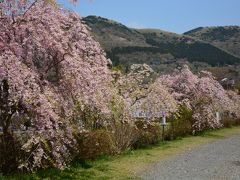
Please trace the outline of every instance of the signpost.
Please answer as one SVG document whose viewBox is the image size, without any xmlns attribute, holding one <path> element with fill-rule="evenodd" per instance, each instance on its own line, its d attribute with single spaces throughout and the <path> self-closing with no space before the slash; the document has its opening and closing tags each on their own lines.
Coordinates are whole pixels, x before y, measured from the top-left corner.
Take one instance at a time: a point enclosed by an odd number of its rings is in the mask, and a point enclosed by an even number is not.
<svg viewBox="0 0 240 180">
<path fill-rule="evenodd" d="M 162 123 L 161 121 L 162 129 L 162 141 L 164 141 L 165 131 L 165 126 L 167 125 L 166 120 L 166 112 L 164 111 L 162 111 Z"/>
<path fill-rule="evenodd" d="M 167 125 L 166 120 L 166 110 L 164 109 L 157 112 L 152 111 L 150 107 L 150 105 L 146 112 L 145 110 L 140 109 L 136 109 L 132 114 L 133 117 L 136 118 L 145 118 L 146 120 L 150 120 L 152 118 L 160 118 L 159 121 L 160 119 L 160 124 L 162 127 L 162 141 L 164 141 L 165 133 L 165 126 Z"/>
<path fill-rule="evenodd" d="M 217 121 L 220 121 L 221 119 L 220 113 L 218 112 L 216 112 L 216 117 Z"/>
</svg>

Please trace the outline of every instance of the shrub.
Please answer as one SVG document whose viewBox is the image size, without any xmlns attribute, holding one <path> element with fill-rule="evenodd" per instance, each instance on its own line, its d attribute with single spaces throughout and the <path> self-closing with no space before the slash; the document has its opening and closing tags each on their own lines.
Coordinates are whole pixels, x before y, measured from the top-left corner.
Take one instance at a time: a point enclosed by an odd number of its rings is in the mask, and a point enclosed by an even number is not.
<svg viewBox="0 0 240 180">
<path fill-rule="evenodd" d="M 161 128 L 159 122 L 150 121 L 140 120 L 139 120 L 135 122 L 135 123 L 137 127 L 137 138 L 133 146 L 135 148 L 143 147 L 144 146 L 158 143 L 161 140 L 162 134 Z"/>
<path fill-rule="evenodd" d="M 77 158 L 86 159 L 94 159 L 102 155 L 108 155 L 115 154 L 116 152 L 116 148 L 113 139 L 114 138 L 111 133 L 103 129 L 98 129 L 100 130 L 95 130 L 88 132 L 80 133 L 75 136 L 75 137 L 77 140 L 77 150 L 79 154 L 78 154 Z"/>
<path fill-rule="evenodd" d="M 193 116 L 193 111 L 185 106 L 180 106 L 177 113 L 173 114 L 169 119 L 170 123 L 170 127 L 168 129 L 166 133 L 166 139 L 174 139 L 180 136 L 182 136 L 187 135 L 192 133 L 193 129 L 192 127 L 193 121 L 192 114 Z"/>
<path fill-rule="evenodd" d="M 237 118 L 235 121 L 235 125 L 240 125 L 240 118 Z"/>
<path fill-rule="evenodd" d="M 131 148 L 133 143 L 135 142 L 136 136 L 136 129 L 132 118 L 129 112 L 129 106 L 126 102 L 121 96 L 115 95 L 112 99 L 109 104 L 109 109 L 111 109 L 111 115 L 106 118 L 107 120 L 107 125 L 106 127 L 108 131 L 112 133 L 115 146 L 116 147 L 117 153 L 121 153 L 123 151 Z"/>
<path fill-rule="evenodd" d="M 240 125 L 240 118 L 236 117 L 235 115 L 231 114 L 228 112 L 224 112 L 222 115 L 221 123 L 222 123 L 224 127 L 231 127 L 235 125 Z"/>
<path fill-rule="evenodd" d="M 224 127 L 230 127 L 234 125 L 234 120 L 230 117 L 229 113 L 225 112 L 225 114 L 224 112 L 221 119 L 221 123 L 222 123 Z"/>
<path fill-rule="evenodd" d="M 111 125 L 111 131 L 114 138 L 114 143 L 118 154 L 125 150 L 132 148 L 133 145 L 137 138 L 137 132 L 136 128 L 133 124 L 129 123 L 119 122 L 113 122 Z"/>
</svg>

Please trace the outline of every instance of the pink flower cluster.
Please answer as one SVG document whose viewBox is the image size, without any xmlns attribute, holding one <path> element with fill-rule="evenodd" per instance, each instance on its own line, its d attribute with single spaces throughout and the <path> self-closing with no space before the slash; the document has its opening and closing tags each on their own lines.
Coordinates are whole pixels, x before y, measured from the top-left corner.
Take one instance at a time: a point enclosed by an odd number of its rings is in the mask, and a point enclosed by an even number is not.
<svg viewBox="0 0 240 180">
<path fill-rule="evenodd" d="M 129 108 L 132 114 L 138 111 L 141 111 L 151 117 L 159 116 L 160 113 L 164 111 L 168 114 L 177 111 L 177 104 L 175 100 L 169 92 L 167 87 L 162 84 L 162 82 L 154 78 L 154 72 L 151 67 L 146 64 L 133 64 L 130 68 L 130 72 L 127 74 L 122 76 L 118 79 L 117 86 L 121 93 L 128 103 Z"/>
<path fill-rule="evenodd" d="M 44 147 L 48 141 L 52 150 L 51 155 L 55 166 L 60 168 L 65 167 L 67 161 L 66 157 L 68 153 L 67 147 L 70 147 L 74 142 L 71 132 L 71 121 L 76 103 L 82 104 L 82 109 L 86 105 L 100 109 L 102 113 L 110 113 L 109 106 L 109 102 L 113 94 L 110 85 L 112 78 L 107 66 L 110 62 L 105 56 L 104 52 L 99 45 L 88 32 L 87 28 L 82 22 L 80 17 L 74 13 L 66 11 L 43 1 L 36 1 L 32 6 L 23 13 L 18 7 L 18 13 L 11 9 L 5 10 L 1 4 L 2 15 L 0 21 L 0 79 L 7 78 L 10 85 L 11 98 L 16 101 L 21 98 L 26 107 L 29 109 L 28 115 L 31 122 L 31 126 L 30 130 L 25 132 L 30 139 L 26 141 L 22 148 L 30 154 L 28 159 L 21 161 L 21 167 L 32 169 L 40 167 L 49 155 Z M 28 161 L 33 158 L 35 161 Z"/>
<path fill-rule="evenodd" d="M 194 74 L 189 70 L 188 66 L 184 66 L 181 70 L 176 70 L 173 74 L 169 75 L 165 75 L 161 76 L 158 80 L 163 84 L 169 88 L 170 92 L 174 98 L 179 104 L 183 104 L 194 111 L 194 118 L 196 122 L 193 126 L 198 131 L 203 129 L 207 127 L 212 128 L 217 128 L 223 126 L 219 120 L 216 116 L 216 112 L 228 112 L 237 116 L 239 116 L 239 109 L 240 101 L 234 99 L 238 95 L 229 96 L 229 93 L 221 86 L 219 82 L 215 80 L 213 76 L 208 72 L 202 71 L 199 75 Z M 205 104 L 198 103 L 203 99 L 205 99 Z"/>
</svg>

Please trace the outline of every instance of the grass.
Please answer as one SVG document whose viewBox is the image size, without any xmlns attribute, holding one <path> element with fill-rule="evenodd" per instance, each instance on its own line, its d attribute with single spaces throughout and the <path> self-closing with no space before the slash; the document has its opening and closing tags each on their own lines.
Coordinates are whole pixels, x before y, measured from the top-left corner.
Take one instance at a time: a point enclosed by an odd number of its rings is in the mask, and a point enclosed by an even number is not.
<svg viewBox="0 0 240 180">
<path fill-rule="evenodd" d="M 13 179 L 19 180 L 24 179 L 28 180 L 33 179 L 44 179 L 48 180 L 52 179 L 56 180 L 65 179 L 81 179 L 85 180 L 90 179 L 97 179 L 101 180 L 110 179 L 138 179 L 138 175 L 143 171 L 147 169 L 151 164 L 161 161 L 170 157 L 178 154 L 192 149 L 204 144 L 214 141 L 218 139 L 226 138 L 236 134 L 240 134 L 240 127 L 225 128 L 218 130 L 207 131 L 196 136 L 189 136 L 175 140 L 171 141 L 162 142 L 156 145 L 150 146 L 137 150 L 127 151 L 118 156 L 102 157 L 96 160 L 92 161 L 82 161 L 80 160 L 71 165 L 71 167 L 63 171 L 55 169 L 42 170 L 32 174 L 28 173 L 20 173 L 5 177 L 0 175 L 0 180 Z"/>
</svg>

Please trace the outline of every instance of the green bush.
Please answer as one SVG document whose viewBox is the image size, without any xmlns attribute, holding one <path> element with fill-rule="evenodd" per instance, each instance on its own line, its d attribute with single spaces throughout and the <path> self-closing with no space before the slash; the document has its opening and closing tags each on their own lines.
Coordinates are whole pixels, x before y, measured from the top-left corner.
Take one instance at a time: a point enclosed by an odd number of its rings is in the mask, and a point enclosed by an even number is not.
<svg viewBox="0 0 240 180">
<path fill-rule="evenodd" d="M 133 143 L 133 148 L 137 148 L 142 147 L 148 145 L 155 144 L 159 142 L 161 140 L 162 134 L 161 128 L 159 122 L 140 120 L 139 120 L 135 123 L 137 127 L 137 138 L 134 144 Z"/>
<path fill-rule="evenodd" d="M 240 125 L 240 118 L 239 118 L 232 116 L 227 112 L 225 112 L 225 114 L 224 112 L 222 116 L 221 123 L 222 123 L 224 127 L 231 127 L 236 125 Z"/>
<path fill-rule="evenodd" d="M 240 118 L 237 118 L 235 121 L 235 125 L 240 125 Z"/>
<path fill-rule="evenodd" d="M 227 114 L 229 113 L 224 113 L 222 117 L 221 122 L 222 123 L 224 127 L 230 127 L 234 125 L 234 120 Z"/>
<path fill-rule="evenodd" d="M 111 155 L 116 153 L 116 149 L 114 145 L 113 137 L 111 133 L 103 129 L 98 129 L 100 130 L 94 130 L 89 132 L 81 133 L 80 133 L 76 135 L 75 136 L 77 140 L 77 149 L 78 153 L 77 158 L 86 159 L 94 159 L 100 156 L 105 155 Z"/>
<path fill-rule="evenodd" d="M 113 138 L 116 149 L 118 154 L 125 150 L 131 149 L 138 136 L 138 134 L 136 129 L 134 125 L 127 123 L 114 121 L 114 122 L 111 123 L 111 127 L 109 127 L 109 129 L 112 133 Z"/>
<path fill-rule="evenodd" d="M 119 98 L 119 96 L 113 96 L 113 97 L 109 104 L 109 108 L 111 109 L 111 116 L 107 118 L 108 125 L 106 127 L 108 131 L 112 133 L 115 146 L 117 149 L 117 153 L 120 153 L 125 150 L 132 148 L 133 143 L 135 142 L 136 136 L 136 129 L 133 121 L 131 118 L 130 114 L 126 113 L 126 105 L 123 99 Z"/>
<path fill-rule="evenodd" d="M 168 117 L 169 124 L 170 124 L 168 129 L 167 130 L 165 139 L 169 140 L 174 139 L 175 139 L 180 136 L 184 136 L 187 135 L 192 134 L 193 129 L 192 128 L 193 121 L 192 117 L 193 113 L 192 110 L 189 109 L 185 106 L 180 106 L 180 107 L 177 113 L 172 115 L 169 119 Z"/>
</svg>

